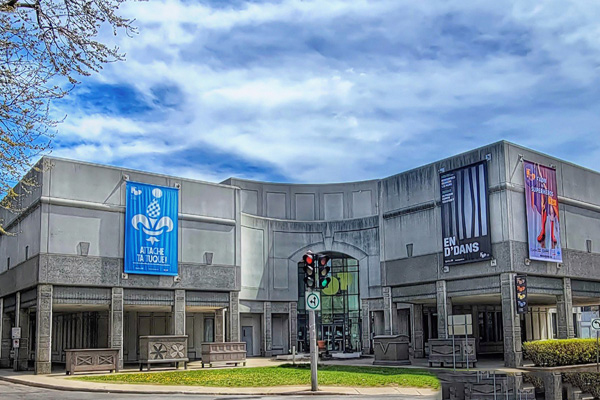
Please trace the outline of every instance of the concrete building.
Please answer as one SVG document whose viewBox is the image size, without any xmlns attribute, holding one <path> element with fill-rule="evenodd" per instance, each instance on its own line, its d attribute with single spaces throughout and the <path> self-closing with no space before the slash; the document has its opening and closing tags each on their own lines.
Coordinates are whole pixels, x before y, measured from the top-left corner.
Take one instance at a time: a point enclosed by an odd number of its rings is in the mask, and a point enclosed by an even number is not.
<svg viewBox="0 0 600 400">
<path fill-rule="evenodd" d="M 49 373 L 52 363 L 63 363 L 65 348 L 113 347 L 121 350 L 122 363 L 138 360 L 137 337 L 149 334 L 189 334 L 189 358 L 200 358 L 200 343 L 207 341 L 247 341 L 248 356 L 269 356 L 291 352 L 291 347 L 306 351 L 307 325 L 301 265 L 302 255 L 308 250 L 330 254 L 334 281 L 323 295 L 323 309 L 319 316 L 319 334 L 331 351 L 370 351 L 373 334 L 408 334 L 414 357 L 426 357 L 428 339 L 448 337 L 447 315 L 471 313 L 478 354 L 495 354 L 504 358 L 507 367 L 522 364 L 521 344 L 524 340 L 574 337 L 581 320 L 577 307 L 600 305 L 600 174 L 507 142 L 500 142 L 380 180 L 335 184 L 279 184 L 232 179 L 216 184 L 49 157 L 44 157 L 31 174 L 40 185 L 22 200 L 19 215 L 3 214 L 4 226 L 18 235 L 0 237 L 0 365 L 5 367 L 34 368 L 37 373 Z M 178 277 L 124 274 L 125 183 L 129 181 L 179 188 Z M 482 161 L 486 161 L 492 259 L 443 267 L 440 173 Z M 529 260 L 528 255 L 523 168 L 523 159 L 556 168 L 558 187 L 563 263 Z M 527 274 L 529 310 L 526 314 L 516 314 L 514 281 L 517 274 Z M 19 351 L 12 350 L 11 327 L 22 327 Z"/>
</svg>

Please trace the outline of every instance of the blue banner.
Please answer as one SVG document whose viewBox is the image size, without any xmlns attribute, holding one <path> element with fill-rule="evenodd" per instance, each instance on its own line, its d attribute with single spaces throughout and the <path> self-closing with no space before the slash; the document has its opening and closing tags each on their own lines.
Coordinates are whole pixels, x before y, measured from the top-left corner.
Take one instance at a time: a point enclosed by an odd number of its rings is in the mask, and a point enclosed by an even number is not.
<svg viewBox="0 0 600 400">
<path fill-rule="evenodd" d="M 125 237 L 124 273 L 178 276 L 178 189 L 133 182 L 127 182 Z"/>
</svg>

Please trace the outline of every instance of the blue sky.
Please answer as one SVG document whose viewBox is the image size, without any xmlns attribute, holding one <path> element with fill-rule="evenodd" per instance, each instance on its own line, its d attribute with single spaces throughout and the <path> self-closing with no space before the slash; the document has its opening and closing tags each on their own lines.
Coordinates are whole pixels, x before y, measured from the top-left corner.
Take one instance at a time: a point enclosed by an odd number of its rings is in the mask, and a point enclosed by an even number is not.
<svg viewBox="0 0 600 400">
<path fill-rule="evenodd" d="M 57 115 L 68 115 L 55 139 L 53 155 L 213 181 L 234 177 L 283 182 L 332 182 L 381 178 L 498 140 L 505 139 L 600 171 L 600 3 L 587 0 L 559 1 L 454 1 L 450 0 L 336 1 L 209 1 L 151 0 L 124 3 L 121 13 L 135 19 L 140 33 L 132 37 L 108 34 L 102 39 L 119 46 L 127 55 L 127 61 L 107 65 L 101 72 L 85 79 L 68 98 L 55 105 Z"/>
</svg>

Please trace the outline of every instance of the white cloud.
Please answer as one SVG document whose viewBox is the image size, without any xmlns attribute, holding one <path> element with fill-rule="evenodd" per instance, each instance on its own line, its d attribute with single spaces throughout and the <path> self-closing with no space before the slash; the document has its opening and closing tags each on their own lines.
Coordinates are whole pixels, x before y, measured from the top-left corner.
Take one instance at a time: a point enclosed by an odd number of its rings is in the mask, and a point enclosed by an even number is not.
<svg viewBox="0 0 600 400">
<path fill-rule="evenodd" d="M 150 110 L 133 114 L 87 108 L 71 102 L 64 109 L 70 116 L 60 129 L 57 153 L 93 161 L 134 163 L 141 169 L 145 158 L 172 174 L 218 180 L 234 175 L 260 179 L 285 179 L 293 181 L 345 181 L 381 177 L 476 146 L 506 138 L 550 152 L 598 169 L 597 150 L 577 151 L 561 145 L 571 136 L 584 141 L 597 127 L 600 45 L 598 24 L 600 5 L 581 0 L 571 2 L 471 1 L 308 1 L 250 2 L 238 7 L 172 0 L 157 1 L 124 3 L 123 12 L 136 18 L 141 33 L 132 39 L 122 35 L 114 39 L 128 55 L 128 61 L 109 65 L 94 81 L 132 87 L 149 106 Z M 222 155 L 222 161 L 199 157 L 197 161 L 169 159 L 173 154 L 184 155 L 196 151 Z M 176 88 L 177 105 L 167 105 L 155 88 L 167 85 Z M 326 155 L 317 163 L 301 156 L 307 148 L 320 146 Z M 114 102 L 130 101 L 115 94 Z"/>
</svg>

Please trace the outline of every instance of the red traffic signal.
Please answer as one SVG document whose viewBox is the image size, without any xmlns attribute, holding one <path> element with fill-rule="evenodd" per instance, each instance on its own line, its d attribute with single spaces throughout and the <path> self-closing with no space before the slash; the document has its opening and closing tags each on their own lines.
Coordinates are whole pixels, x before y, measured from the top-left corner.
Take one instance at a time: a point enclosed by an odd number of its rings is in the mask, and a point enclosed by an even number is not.
<svg viewBox="0 0 600 400">
<path fill-rule="evenodd" d="M 315 256 L 310 250 L 303 256 L 304 264 L 304 280 L 306 288 L 315 288 L 317 279 L 316 278 L 316 273 Z"/>
<path fill-rule="evenodd" d="M 308 251 L 303 257 L 303 261 L 308 265 L 312 267 L 314 267 L 315 261 L 315 255 L 310 251 Z"/>
</svg>

